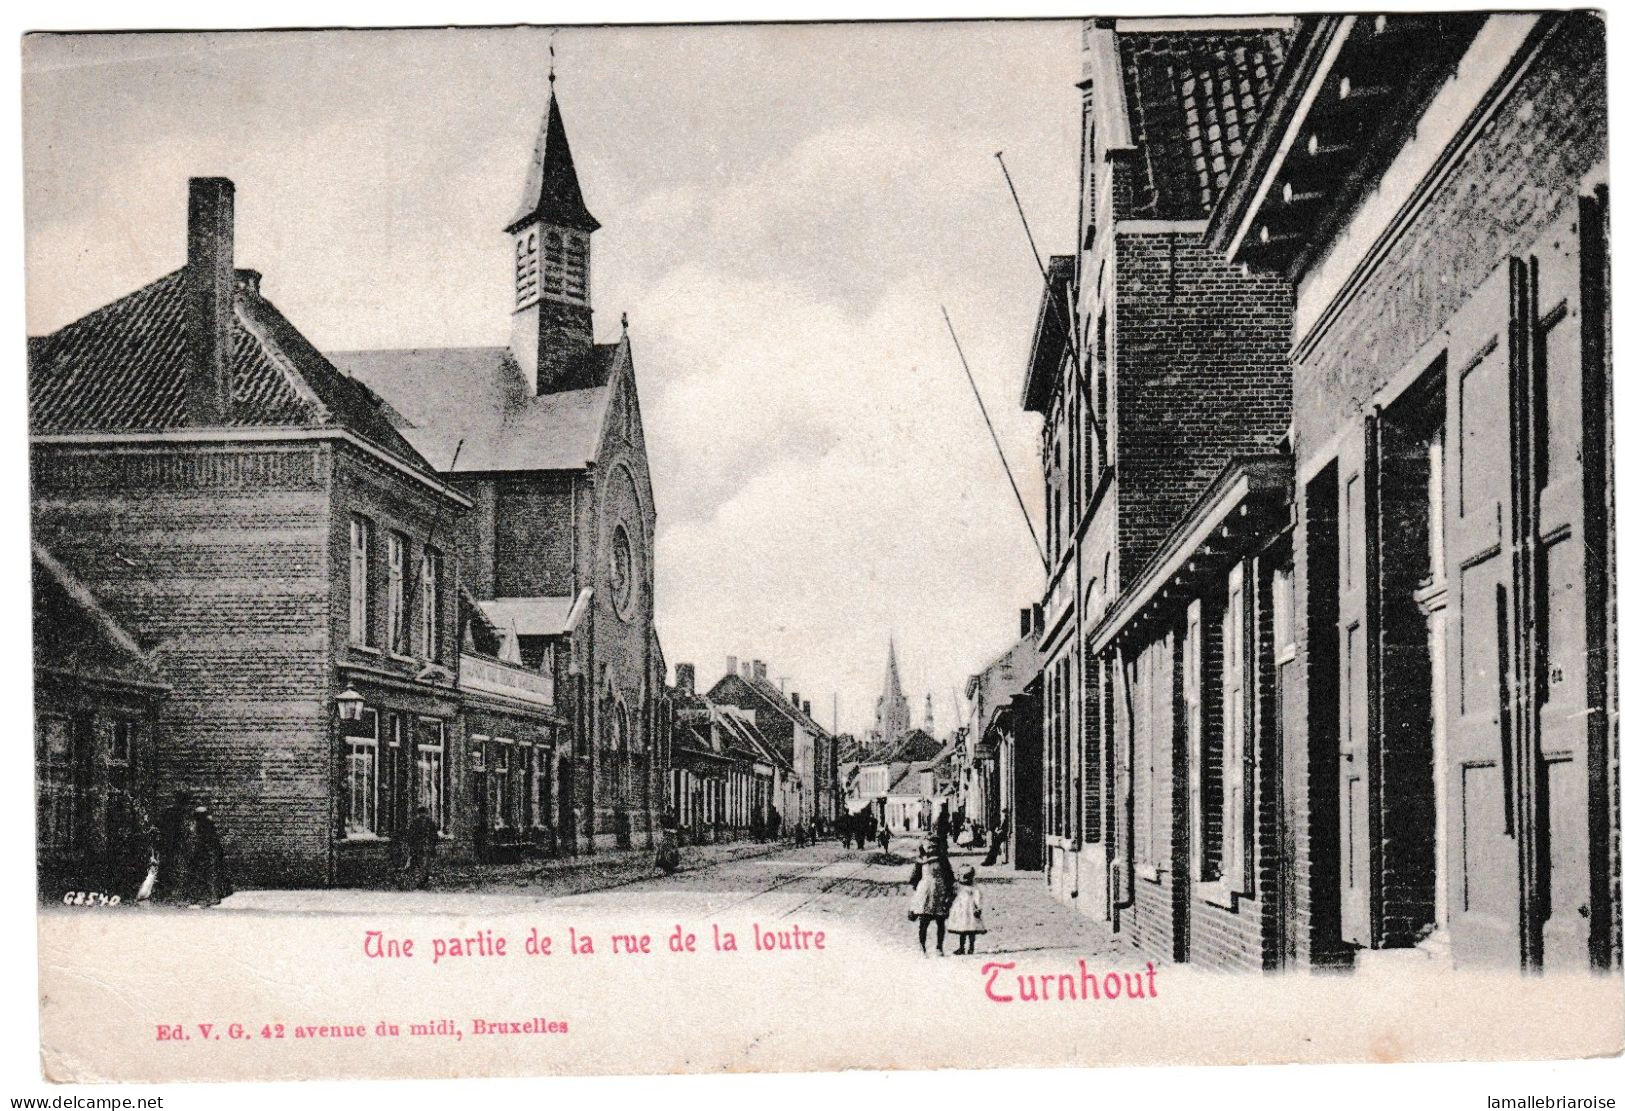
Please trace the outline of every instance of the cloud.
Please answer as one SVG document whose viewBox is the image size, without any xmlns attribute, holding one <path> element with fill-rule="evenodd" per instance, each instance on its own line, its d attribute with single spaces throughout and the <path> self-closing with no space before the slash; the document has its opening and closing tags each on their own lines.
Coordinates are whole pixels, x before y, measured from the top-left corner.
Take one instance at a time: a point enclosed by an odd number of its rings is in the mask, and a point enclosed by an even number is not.
<svg viewBox="0 0 1625 1111">
<path fill-rule="evenodd" d="M 1004 150 L 1043 250 L 1066 250 L 1075 221 L 1077 24 L 975 23 L 582 29 L 560 36 L 561 99 L 588 202 L 605 226 L 594 239 L 593 284 L 601 337 L 628 311 L 660 517 L 655 590 L 666 658 L 695 662 L 703 682 L 719 675 L 726 654 L 762 656 L 831 723 L 831 696 L 839 691 L 842 727 L 865 725 L 891 634 L 897 637 L 906 687 L 918 707 L 935 690 L 940 724 L 954 723 L 949 693 L 1015 638 L 1018 609 L 1042 591 L 1042 572 L 940 317 L 948 307 L 1030 506 L 1041 507 L 1036 417 L 1019 412 L 1018 393 L 1041 286 L 992 151 Z M 24 91 L 30 330 L 49 330 L 181 264 L 186 176 L 227 173 L 238 183 L 239 264 L 264 270 L 266 292 L 315 343 L 329 348 L 502 343 L 507 337 L 510 273 L 503 232 L 546 99 L 544 30 L 213 37 L 109 36 L 55 40 L 29 58 Z"/>
</svg>

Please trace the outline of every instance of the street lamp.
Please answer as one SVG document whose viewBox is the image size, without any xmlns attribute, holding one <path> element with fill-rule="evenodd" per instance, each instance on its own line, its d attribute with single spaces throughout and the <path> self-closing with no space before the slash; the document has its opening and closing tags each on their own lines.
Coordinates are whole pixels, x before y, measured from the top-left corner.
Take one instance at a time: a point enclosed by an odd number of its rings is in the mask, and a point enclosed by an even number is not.
<svg viewBox="0 0 1625 1111">
<path fill-rule="evenodd" d="M 361 695 L 351 686 L 347 688 L 335 698 L 338 710 L 338 716 L 341 721 L 351 722 L 360 721 L 365 704 Z"/>
</svg>

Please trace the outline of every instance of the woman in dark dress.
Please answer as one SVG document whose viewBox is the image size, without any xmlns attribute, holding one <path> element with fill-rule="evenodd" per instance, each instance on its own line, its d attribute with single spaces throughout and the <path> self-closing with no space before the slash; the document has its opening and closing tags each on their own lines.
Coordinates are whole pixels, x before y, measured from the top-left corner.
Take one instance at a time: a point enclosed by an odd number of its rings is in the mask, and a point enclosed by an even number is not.
<svg viewBox="0 0 1625 1111">
<path fill-rule="evenodd" d="M 217 905 L 232 893 L 227 873 L 222 842 L 207 807 L 197 806 L 183 841 L 183 849 L 188 859 L 186 882 L 188 904 L 195 908 Z"/>
</svg>

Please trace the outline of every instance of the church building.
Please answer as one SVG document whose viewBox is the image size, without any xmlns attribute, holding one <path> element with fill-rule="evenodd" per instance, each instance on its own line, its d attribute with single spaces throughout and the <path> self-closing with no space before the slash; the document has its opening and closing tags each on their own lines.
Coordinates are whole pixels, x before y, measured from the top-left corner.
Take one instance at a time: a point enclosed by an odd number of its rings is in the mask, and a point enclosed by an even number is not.
<svg viewBox="0 0 1625 1111">
<path fill-rule="evenodd" d="M 877 755 L 893 752 L 911 730 L 912 720 L 908 697 L 903 694 L 894 640 L 888 645 L 888 658 L 882 693 L 877 699 L 869 746 L 870 752 Z"/>
<path fill-rule="evenodd" d="M 591 292 L 591 243 L 600 224 L 586 206 L 557 99 L 552 90 L 519 205 L 502 229 L 512 270 L 511 337 L 507 346 L 393 349 L 334 353 L 334 362 L 387 399 L 402 435 L 474 506 L 459 539 L 458 555 L 474 624 L 496 629 L 506 652 L 552 676 L 565 729 L 535 736 L 527 768 L 543 777 L 527 789 L 546 802 L 554 837 L 562 851 L 589 851 L 647 843 L 656 820 L 665 778 L 664 673 L 654 626 L 654 502 L 625 315 L 613 342 L 596 343 Z M 470 734 L 489 734 L 488 754 L 473 759 L 488 774 L 517 756 L 495 740 L 500 720 L 486 730 L 471 722 Z"/>
</svg>

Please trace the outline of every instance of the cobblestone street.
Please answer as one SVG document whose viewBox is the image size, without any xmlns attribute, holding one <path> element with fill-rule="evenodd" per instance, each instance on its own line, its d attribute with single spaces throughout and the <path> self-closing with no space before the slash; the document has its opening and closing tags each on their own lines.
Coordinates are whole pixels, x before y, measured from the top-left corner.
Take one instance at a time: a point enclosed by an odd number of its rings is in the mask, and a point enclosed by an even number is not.
<svg viewBox="0 0 1625 1111">
<path fill-rule="evenodd" d="M 684 849 L 684 865 L 670 877 L 655 872 L 647 854 L 592 864 L 528 870 L 450 871 L 426 891 L 326 890 L 240 892 L 221 905 L 221 911 L 301 914 L 439 914 L 512 913 L 545 899 L 553 910 L 615 911 L 622 908 L 677 915 L 696 921 L 743 910 L 765 924 L 775 919 L 830 919 L 871 932 L 876 942 L 910 949 L 916 944 L 915 926 L 907 920 L 909 862 L 918 841 L 898 838 L 889 857 L 874 850 L 844 850 L 837 841 L 775 851 L 752 843 Z M 980 867 L 980 850 L 954 855 L 956 870 L 967 863 L 976 865 L 990 931 L 978 943 L 978 954 L 1064 952 L 1086 957 L 1120 955 L 1131 961 L 1135 951 L 1122 940 L 1053 900 L 1045 891 L 1041 873 L 1016 873 L 1007 866 Z"/>
</svg>

